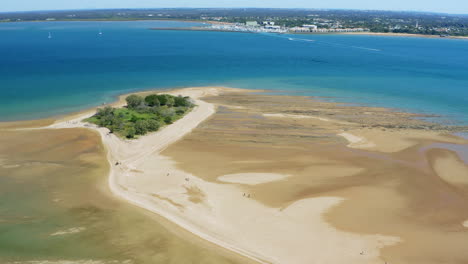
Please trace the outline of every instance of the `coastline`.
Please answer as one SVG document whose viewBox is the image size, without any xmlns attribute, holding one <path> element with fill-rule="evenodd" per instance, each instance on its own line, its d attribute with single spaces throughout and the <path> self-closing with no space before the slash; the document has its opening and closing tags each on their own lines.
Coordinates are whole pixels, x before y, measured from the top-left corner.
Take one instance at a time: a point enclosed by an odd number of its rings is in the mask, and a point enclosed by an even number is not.
<svg viewBox="0 0 468 264">
<path fill-rule="evenodd" d="M 367 32 L 345 32 L 343 33 L 336 33 L 334 34 L 353 35 L 359 35 L 380 36 L 384 36 L 405 37 L 410 37 L 429 38 L 450 39 L 468 39 L 468 36 L 453 36 L 441 37 L 438 35 L 430 35 L 420 34 L 400 33 L 391 33 Z"/>
<path fill-rule="evenodd" d="M 201 123 L 210 118 L 215 112 L 215 105 L 199 98 L 206 97 L 216 98 L 221 92 L 245 93 L 249 90 L 213 87 L 179 89 L 168 92 L 176 95 L 180 93 L 195 98 L 198 106 L 183 118 L 158 132 L 150 134 L 134 141 L 121 140 L 114 135 L 107 135 L 107 129 L 99 128 L 79 122 L 95 112 L 93 108 L 61 119 L 47 127 L 53 129 L 85 127 L 99 132 L 103 143 L 106 147 L 110 169 L 108 183 L 111 190 L 115 195 L 133 204 L 162 216 L 201 238 L 228 249 L 261 263 L 306 263 L 314 259 L 331 260 L 335 263 L 345 260 L 351 263 L 379 263 L 380 250 L 386 246 L 398 244 L 399 238 L 385 235 L 369 235 L 353 234 L 343 231 L 339 231 L 325 223 L 321 216 L 344 202 L 341 196 L 331 196 L 302 199 L 279 211 L 266 207 L 254 200 L 244 200 L 233 202 L 243 190 L 235 185 L 244 175 L 234 176 L 234 186 L 208 182 L 197 175 L 178 168 L 173 160 L 160 153 L 190 133 Z M 396 142 L 388 143 L 389 132 L 365 131 L 356 127 L 342 132 L 341 136 L 347 141 L 348 147 L 353 148 L 392 153 L 409 148 L 415 144 L 406 141 L 407 135 L 402 135 Z M 267 230 L 277 230 L 277 238 L 294 246 L 298 253 L 307 252 L 307 247 L 300 247 L 296 239 L 305 230 L 315 233 L 321 234 L 320 240 L 324 239 L 332 244 L 337 243 L 336 250 L 343 249 L 345 253 L 341 256 L 334 256 L 327 252 L 314 256 L 311 260 L 302 255 L 297 258 L 282 250 L 281 243 L 270 248 L 265 248 L 271 241 L 265 238 L 273 236 Z M 272 120 L 300 120 L 322 126 L 332 126 L 339 130 L 341 126 L 348 126 L 352 123 L 313 115 L 272 113 L 264 113 L 265 117 Z M 212 207 L 206 212 L 206 204 L 188 203 L 180 189 L 191 188 L 190 184 L 194 184 L 212 198 L 219 199 L 224 196 L 220 201 L 210 200 L 205 201 Z M 233 230 L 213 220 L 223 220 L 230 225 L 229 218 L 235 218 L 239 213 L 248 216 L 256 215 L 260 225 L 251 222 L 249 218 L 242 220 L 238 230 Z M 279 181 L 283 180 L 282 176 L 262 175 L 262 182 Z M 316 238 L 304 238 L 305 244 L 320 247 Z M 289 230 L 282 232 L 287 226 L 300 226 L 298 234 Z M 245 241 L 239 230 L 248 230 L 252 237 Z M 118 107 L 124 105 L 124 95 L 111 105 Z M 233 205 L 233 211 L 227 212 L 216 206 Z M 363 249 L 367 255 L 353 254 Z M 296 217 L 310 219 L 305 222 L 298 221 Z M 414 131 L 409 135 L 422 136 Z M 159 186 L 149 184 L 156 180 Z M 259 240 L 249 241 L 256 238 L 255 234 L 259 235 Z M 219 106 L 236 108 L 236 106 L 217 105 Z M 210 228 L 206 228 L 206 223 L 211 223 Z M 118 160 L 122 165 L 114 166 Z M 171 177 L 165 176 L 170 171 Z M 427 136 L 432 140 L 435 136 Z M 230 217 L 222 217 L 225 213 Z M 274 223 L 268 223 L 272 218 Z M 210 215 L 213 211 L 218 213 Z"/>
<path fill-rule="evenodd" d="M 144 21 L 161 21 L 194 23 L 220 25 L 233 25 L 233 23 L 227 22 L 200 20 L 163 19 L 118 19 L 114 20 L 102 19 L 68 19 L 66 20 L 58 20 L 48 21 L 42 20 L 20 21 L 0 21 L 0 23 L 10 23 L 14 24 L 21 23 L 37 23 L 60 22 L 121 22 Z M 378 36 L 401 37 L 435 38 L 444 39 L 460 39 L 464 40 L 468 39 L 468 36 L 446 36 L 442 37 L 439 35 L 417 34 L 409 33 L 395 33 L 389 32 L 385 33 L 381 32 L 314 32 L 288 32 L 280 34 L 303 35 L 359 35 Z M 147 28 L 150 30 L 167 30 L 190 31 L 224 32 L 241 33 L 255 33 L 255 32 L 212 29 L 205 27 L 195 26 L 193 27 L 181 27 L 159 28 Z"/>
<path fill-rule="evenodd" d="M 208 241 L 242 255 L 260 263 L 268 263 L 263 261 L 263 257 L 237 247 L 195 229 L 188 224 L 159 208 L 153 204 L 149 203 L 146 198 L 133 195 L 127 189 L 120 181 L 119 177 L 123 177 L 133 169 L 132 163 L 137 162 L 142 158 L 150 154 L 160 152 L 169 145 L 183 137 L 193 129 L 201 122 L 214 113 L 214 106 L 195 99 L 202 95 L 195 96 L 192 94 L 189 95 L 196 100 L 197 107 L 181 119 L 159 131 L 130 142 L 122 140 L 113 135 L 108 135 L 106 128 L 99 128 L 95 126 L 90 126 L 80 121 L 94 114 L 94 109 L 85 111 L 60 120 L 45 128 L 56 129 L 82 127 L 91 128 L 99 133 L 107 151 L 107 156 L 110 168 L 108 180 L 109 187 L 113 194 L 132 204 L 157 214 L 165 218 L 192 233 Z M 125 147 L 121 144 L 131 144 L 136 142 L 141 147 L 134 149 L 130 152 L 139 156 L 128 158 L 123 161 L 124 156 L 120 156 L 114 148 Z M 124 105 L 124 99 L 125 95 L 120 95 L 118 101 L 110 104 L 115 107 L 120 107 Z M 117 161 L 124 164 L 119 167 L 125 166 L 128 168 L 123 172 L 115 169 L 115 162 Z M 151 147 L 141 154 L 141 149 L 143 145 Z M 174 130 L 182 129 L 183 133 L 173 133 Z M 154 146 L 146 144 L 156 139 L 158 142 L 153 142 Z M 176 95 L 178 94 L 178 90 L 167 92 Z M 187 126 L 183 123 L 188 122 L 192 123 Z M 160 136 L 164 141 L 158 140 Z M 145 139 L 145 143 L 140 142 Z M 139 151 L 139 154 L 134 153 Z"/>
<path fill-rule="evenodd" d="M 317 32 L 289 32 L 285 33 L 281 33 L 279 34 L 300 35 L 359 35 L 376 36 L 399 37 L 407 37 L 428 38 L 451 39 L 468 39 L 468 36 L 450 36 L 442 37 L 438 35 L 413 34 L 411 33 L 395 33 L 387 32 L 389 33 L 377 32 Z M 256 33 L 249 31 L 239 31 L 216 29 L 212 29 L 208 27 L 201 27 L 196 26 L 192 27 L 182 27 L 160 28 L 149 28 L 149 30 L 176 31 L 195 31 L 218 32 L 244 33 Z M 228 23 L 216 23 L 204 22 L 210 24 L 230 24 Z"/>
</svg>

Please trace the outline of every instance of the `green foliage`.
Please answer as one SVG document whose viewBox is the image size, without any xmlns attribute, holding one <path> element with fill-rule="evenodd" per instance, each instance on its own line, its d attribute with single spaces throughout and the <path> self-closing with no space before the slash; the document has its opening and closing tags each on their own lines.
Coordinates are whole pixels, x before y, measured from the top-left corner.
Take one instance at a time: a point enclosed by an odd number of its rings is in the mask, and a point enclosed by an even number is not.
<svg viewBox="0 0 468 264">
<path fill-rule="evenodd" d="M 148 131 L 157 131 L 160 127 L 161 126 L 159 121 L 152 119 L 148 120 L 147 121 L 147 125 Z"/>
<path fill-rule="evenodd" d="M 174 97 L 170 96 L 171 97 L 167 97 L 167 100 L 166 105 L 169 106 L 174 106 L 175 102 L 175 101 Z"/>
<path fill-rule="evenodd" d="M 114 108 L 107 106 L 103 108 L 99 108 L 94 116 L 90 117 L 86 121 L 108 129 L 120 136 L 131 139 L 139 135 L 144 135 L 149 132 L 157 131 L 162 125 L 171 124 L 176 120 L 180 119 L 183 115 L 190 111 L 193 106 L 189 97 L 175 96 L 164 94 L 159 95 L 153 94 L 144 98 L 137 95 L 131 95 L 126 98 L 127 104 L 127 108 Z"/>
<path fill-rule="evenodd" d="M 130 139 L 135 137 L 136 133 L 136 129 L 133 127 L 129 127 L 125 130 L 126 134 L 125 136 Z"/>
<path fill-rule="evenodd" d="M 153 94 L 152 95 L 146 96 L 145 99 L 146 104 L 151 107 L 156 106 L 160 106 L 160 102 L 157 95 Z"/>
<path fill-rule="evenodd" d="M 135 122 L 134 127 L 137 135 L 143 135 L 147 133 L 148 131 L 148 124 L 147 120 L 139 120 Z"/>
<path fill-rule="evenodd" d="M 126 96 L 126 100 L 128 108 L 133 109 L 143 104 L 144 100 L 141 96 L 135 95 L 131 95 L 127 97 Z"/>
<path fill-rule="evenodd" d="M 175 114 L 175 110 L 174 109 L 167 106 L 163 106 L 159 108 L 158 114 L 162 117 L 164 118 L 169 116 L 169 117 Z"/>
<path fill-rule="evenodd" d="M 172 124 L 173 122 L 172 118 L 170 117 L 172 116 L 168 116 L 164 118 L 164 122 L 167 124 Z"/>
<path fill-rule="evenodd" d="M 157 95 L 157 99 L 159 100 L 161 106 L 163 106 L 167 104 L 168 99 L 167 95 Z"/>
<path fill-rule="evenodd" d="M 174 97 L 175 104 L 173 105 L 177 107 L 182 106 L 190 106 L 191 103 L 188 97 L 183 97 L 180 95 L 176 97 Z"/>
</svg>

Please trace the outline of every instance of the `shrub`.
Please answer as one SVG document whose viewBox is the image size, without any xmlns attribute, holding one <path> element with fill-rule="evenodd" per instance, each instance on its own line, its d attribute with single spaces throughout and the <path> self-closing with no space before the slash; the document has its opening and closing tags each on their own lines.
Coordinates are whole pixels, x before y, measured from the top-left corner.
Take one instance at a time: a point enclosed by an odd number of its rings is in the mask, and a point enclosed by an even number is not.
<svg viewBox="0 0 468 264">
<path fill-rule="evenodd" d="M 164 122 L 167 124 L 172 124 L 173 122 L 172 117 L 170 116 L 168 116 L 164 118 Z"/>
<path fill-rule="evenodd" d="M 166 106 L 162 107 L 160 107 L 159 111 L 159 115 L 165 118 L 166 117 L 170 117 L 174 115 L 175 115 L 175 110 L 172 108 L 170 108 Z"/>
<path fill-rule="evenodd" d="M 146 122 L 148 122 L 147 126 L 148 124 L 148 131 L 156 131 L 160 128 L 160 124 L 157 120 L 151 119 Z"/>
<path fill-rule="evenodd" d="M 135 95 L 131 95 L 127 97 L 126 96 L 126 100 L 128 108 L 132 109 L 135 108 L 140 105 L 143 104 L 144 100 L 141 96 Z"/>
<path fill-rule="evenodd" d="M 166 105 L 169 106 L 173 106 L 175 105 L 175 101 L 174 97 L 171 96 L 167 96 L 167 100 Z"/>
<path fill-rule="evenodd" d="M 130 120 L 130 122 L 135 123 L 139 120 L 137 116 L 133 114 L 132 113 Z"/>
<path fill-rule="evenodd" d="M 128 127 L 126 130 L 126 137 L 129 138 L 134 138 L 134 137 L 136 133 L 135 128 L 133 127 Z"/>
<path fill-rule="evenodd" d="M 162 106 L 166 105 L 168 100 L 168 96 L 166 95 L 157 95 L 157 99 L 159 100 L 161 106 Z"/>
<path fill-rule="evenodd" d="M 183 97 L 180 95 L 174 98 L 175 101 L 174 106 L 179 107 L 179 106 L 183 106 L 185 107 L 190 106 L 190 102 L 188 101 L 188 97 Z"/>
<path fill-rule="evenodd" d="M 157 95 L 155 94 L 151 94 L 153 95 L 146 96 L 144 100 L 145 100 L 146 104 L 151 107 L 155 106 L 158 107 L 161 105 Z"/>
<path fill-rule="evenodd" d="M 148 121 L 146 120 L 139 120 L 135 123 L 134 128 L 135 126 L 135 131 L 137 135 L 143 135 L 147 133 L 148 131 L 148 126 L 149 128 Z"/>
</svg>

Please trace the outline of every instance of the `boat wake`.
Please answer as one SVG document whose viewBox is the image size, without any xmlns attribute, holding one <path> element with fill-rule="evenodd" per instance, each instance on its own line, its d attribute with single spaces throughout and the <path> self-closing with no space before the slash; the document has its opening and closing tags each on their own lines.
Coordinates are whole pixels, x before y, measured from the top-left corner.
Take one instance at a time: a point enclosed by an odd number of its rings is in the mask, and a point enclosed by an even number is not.
<svg viewBox="0 0 468 264">
<path fill-rule="evenodd" d="M 308 39 L 296 38 L 288 38 L 288 40 L 293 41 L 309 42 L 315 42 L 315 40 Z"/>
<path fill-rule="evenodd" d="M 378 49 L 370 48 L 358 46 L 351 46 L 349 47 L 360 49 L 372 51 L 376 51 L 379 52 L 382 50 Z"/>
</svg>

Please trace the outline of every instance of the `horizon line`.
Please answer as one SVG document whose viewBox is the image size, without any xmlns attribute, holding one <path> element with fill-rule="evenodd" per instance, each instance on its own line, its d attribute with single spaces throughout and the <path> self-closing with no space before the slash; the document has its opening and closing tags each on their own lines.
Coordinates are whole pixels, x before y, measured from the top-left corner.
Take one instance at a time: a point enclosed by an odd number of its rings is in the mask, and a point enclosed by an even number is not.
<svg viewBox="0 0 468 264">
<path fill-rule="evenodd" d="M 126 8 L 89 8 L 67 9 L 55 9 L 33 10 L 2 11 L 0 11 L 0 14 L 13 13 L 24 13 L 47 12 L 54 12 L 77 11 L 100 11 L 109 10 L 107 11 L 116 10 L 152 10 L 175 9 L 232 9 L 230 10 L 239 9 L 267 9 L 290 10 L 316 10 L 331 11 L 335 10 L 350 11 L 375 11 L 384 12 L 407 13 L 436 14 L 442 15 L 461 16 L 468 16 L 468 13 L 450 13 L 434 11 L 427 11 L 405 10 L 397 10 L 375 9 L 363 9 L 341 8 L 303 8 L 295 7 L 297 8 L 279 7 L 215 7 L 152 7 L 130 8 Z"/>
</svg>

